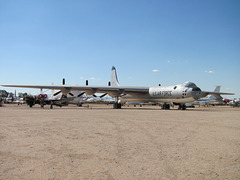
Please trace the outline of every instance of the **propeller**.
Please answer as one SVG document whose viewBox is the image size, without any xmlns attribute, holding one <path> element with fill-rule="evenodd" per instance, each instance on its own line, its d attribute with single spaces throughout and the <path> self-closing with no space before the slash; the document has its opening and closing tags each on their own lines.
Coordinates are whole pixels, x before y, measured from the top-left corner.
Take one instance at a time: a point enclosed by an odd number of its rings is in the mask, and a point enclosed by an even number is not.
<svg viewBox="0 0 240 180">
<path fill-rule="evenodd" d="M 102 98 L 108 94 L 106 93 L 102 95 L 99 97 Z"/>
<path fill-rule="evenodd" d="M 62 91 L 61 90 L 57 92 L 52 95 L 55 96 L 61 93 Z M 63 78 L 62 83 L 62 85 L 65 85 L 65 78 Z M 72 96 L 74 96 L 74 93 L 73 95 L 70 91 L 68 94 Z"/>
<path fill-rule="evenodd" d="M 102 98 L 108 94 L 109 93 L 106 93 L 102 95 L 99 97 Z M 108 85 L 109 86 L 111 86 L 111 82 L 109 80 Z"/>
<path fill-rule="evenodd" d="M 68 94 L 72 96 L 74 96 L 74 93 L 73 95 L 70 91 Z"/>
<path fill-rule="evenodd" d="M 82 95 L 86 92 L 81 92 L 83 93 L 80 93 L 77 97 L 83 96 Z"/>
<path fill-rule="evenodd" d="M 61 91 L 59 91 L 55 93 L 52 95 L 55 96 L 61 93 Z"/>
</svg>

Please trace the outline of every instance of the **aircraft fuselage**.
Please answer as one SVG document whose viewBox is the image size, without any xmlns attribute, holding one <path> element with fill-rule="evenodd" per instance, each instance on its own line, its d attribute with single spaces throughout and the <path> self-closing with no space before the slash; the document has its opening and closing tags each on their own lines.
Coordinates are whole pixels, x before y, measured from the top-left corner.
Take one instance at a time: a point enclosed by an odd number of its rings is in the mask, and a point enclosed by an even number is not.
<svg viewBox="0 0 240 180">
<path fill-rule="evenodd" d="M 196 88 L 195 84 L 191 87 L 186 86 L 186 84 L 182 84 L 182 85 L 161 86 L 151 87 L 149 88 L 149 92 L 144 95 L 143 94 L 139 94 L 125 95 L 120 97 L 121 102 L 156 102 L 171 103 L 169 102 L 180 103 L 193 102 L 199 97 L 194 97 L 193 95 L 194 87 Z"/>
</svg>

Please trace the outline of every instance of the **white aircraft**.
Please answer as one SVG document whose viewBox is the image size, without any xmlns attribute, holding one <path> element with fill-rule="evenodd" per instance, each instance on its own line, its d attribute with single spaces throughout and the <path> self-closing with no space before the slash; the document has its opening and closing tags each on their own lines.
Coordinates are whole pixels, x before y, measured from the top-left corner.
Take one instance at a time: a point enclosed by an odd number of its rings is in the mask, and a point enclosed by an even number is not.
<svg viewBox="0 0 240 180">
<path fill-rule="evenodd" d="M 239 107 L 240 105 L 240 97 L 239 99 L 235 98 L 233 98 L 235 99 L 229 102 L 230 106 L 237 107 Z"/>
<path fill-rule="evenodd" d="M 95 95 L 95 93 L 105 93 L 99 97 L 103 97 L 108 94 L 112 97 L 115 97 L 115 102 L 113 106 L 114 109 L 120 109 L 122 104 L 127 101 L 130 102 L 153 102 L 164 103 L 163 109 L 170 109 L 170 104 L 173 103 L 176 105 L 179 105 L 179 109 L 186 110 L 186 104 L 184 103 L 193 102 L 208 95 L 213 95 L 217 97 L 222 94 L 225 95 L 233 95 L 233 93 L 211 92 L 207 91 L 203 91 L 192 82 L 188 82 L 181 84 L 177 85 L 163 86 L 145 87 L 125 86 L 120 86 L 117 77 L 116 68 L 112 66 L 111 81 L 108 86 L 89 86 L 87 83 L 85 86 L 73 85 L 72 86 L 68 85 L 8 85 L 3 85 L 1 86 L 10 87 L 30 88 L 51 89 L 57 89 L 64 94 L 68 94 L 72 91 L 82 91 L 89 95 Z"/>
</svg>

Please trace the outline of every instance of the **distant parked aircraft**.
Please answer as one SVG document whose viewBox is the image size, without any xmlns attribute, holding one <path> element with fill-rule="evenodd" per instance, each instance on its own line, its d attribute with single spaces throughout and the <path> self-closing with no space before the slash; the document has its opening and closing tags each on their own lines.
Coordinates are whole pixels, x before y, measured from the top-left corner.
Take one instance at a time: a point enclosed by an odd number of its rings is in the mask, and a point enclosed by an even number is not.
<svg viewBox="0 0 240 180">
<path fill-rule="evenodd" d="M 239 99 L 236 98 L 228 103 L 231 105 L 229 106 L 238 107 L 240 106 L 240 97 Z"/>
</svg>

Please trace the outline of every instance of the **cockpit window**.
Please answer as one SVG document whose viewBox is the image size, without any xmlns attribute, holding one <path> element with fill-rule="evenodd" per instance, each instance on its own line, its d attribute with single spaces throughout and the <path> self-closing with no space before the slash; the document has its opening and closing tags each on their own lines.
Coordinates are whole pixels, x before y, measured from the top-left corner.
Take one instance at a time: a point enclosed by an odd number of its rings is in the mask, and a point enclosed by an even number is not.
<svg viewBox="0 0 240 180">
<path fill-rule="evenodd" d="M 195 84 L 191 82 L 186 82 L 185 85 L 185 87 L 196 87 L 196 84 Z"/>
<path fill-rule="evenodd" d="M 178 87 L 176 86 L 175 85 L 173 89 L 176 89 Z"/>
</svg>

